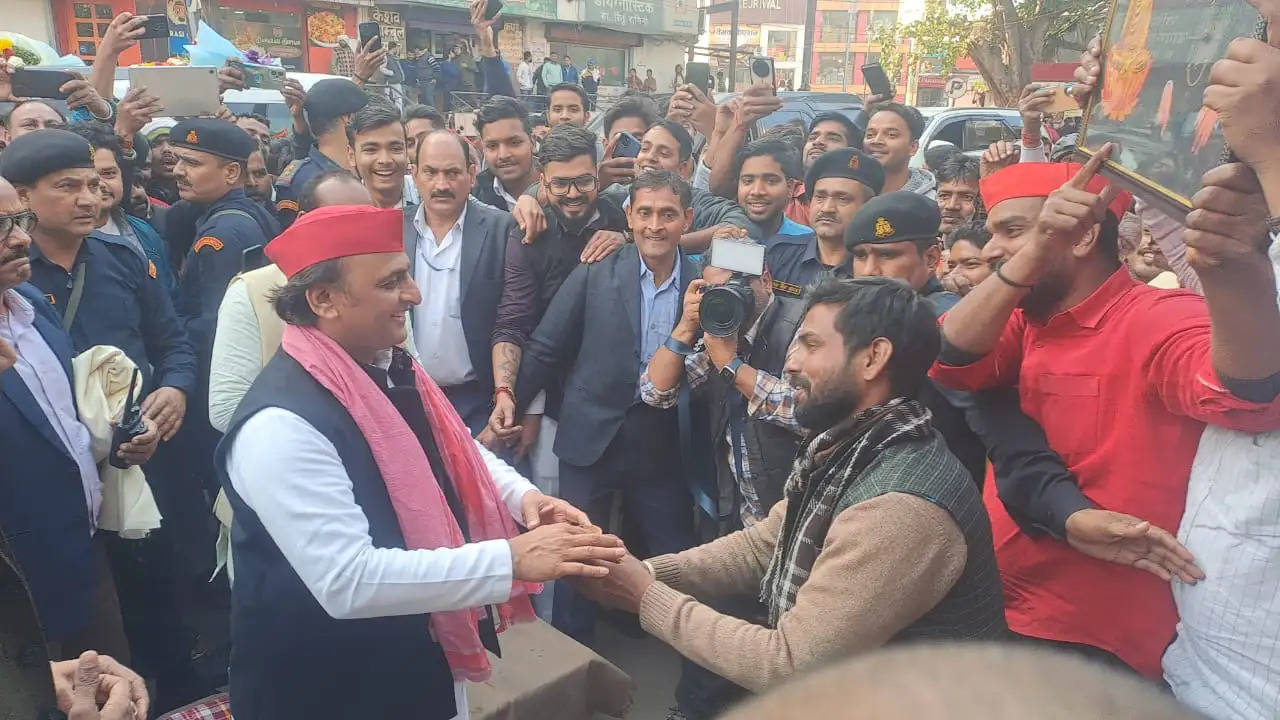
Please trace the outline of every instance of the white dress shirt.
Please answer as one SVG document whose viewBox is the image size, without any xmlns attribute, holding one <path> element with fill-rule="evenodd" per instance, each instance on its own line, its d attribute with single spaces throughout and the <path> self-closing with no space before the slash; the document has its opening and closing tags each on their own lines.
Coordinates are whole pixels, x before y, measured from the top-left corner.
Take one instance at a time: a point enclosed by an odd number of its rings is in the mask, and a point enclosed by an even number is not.
<svg viewBox="0 0 1280 720">
<path fill-rule="evenodd" d="M 95 527 L 101 502 L 101 483 L 92 452 L 92 437 L 87 427 L 79 420 L 70 380 L 57 356 L 34 326 L 35 311 L 31 304 L 13 289 L 0 294 L 0 337 L 12 347 L 17 357 L 14 369 L 34 398 L 70 456 L 79 467 L 91 528 Z M 37 482 L 43 478 L 29 478 Z"/>
<path fill-rule="evenodd" d="M 495 175 L 493 179 L 493 187 L 496 193 L 507 202 L 509 208 L 513 210 L 517 204 L 517 198 L 506 191 L 506 189 Z"/>
<path fill-rule="evenodd" d="M 414 218 L 414 224 L 418 237 L 414 276 L 422 294 L 422 302 L 413 309 L 415 343 L 422 366 L 441 388 L 459 385 L 477 378 L 469 354 L 461 318 L 461 253 L 467 209 L 465 203 L 462 212 L 446 235 L 439 242 L 425 220 L 425 207 L 420 207 Z"/>
</svg>

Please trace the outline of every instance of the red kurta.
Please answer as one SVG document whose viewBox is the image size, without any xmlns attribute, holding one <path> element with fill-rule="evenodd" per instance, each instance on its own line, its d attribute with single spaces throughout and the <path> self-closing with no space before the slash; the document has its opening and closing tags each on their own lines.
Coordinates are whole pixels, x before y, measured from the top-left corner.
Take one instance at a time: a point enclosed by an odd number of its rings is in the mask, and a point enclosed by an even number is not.
<svg viewBox="0 0 1280 720">
<path fill-rule="evenodd" d="M 1280 429 L 1280 399 L 1266 406 L 1241 400 L 1223 388 L 1210 362 L 1210 322 L 1204 300 L 1191 292 L 1157 290 L 1139 283 L 1122 267 L 1085 301 L 1038 326 L 1016 309 L 992 353 L 972 365 L 957 367 L 935 364 L 930 374 L 943 385 L 968 391 L 1017 384 L 1023 410 L 1043 426 L 1050 445 L 1075 475 L 1083 492 L 1100 508 L 1132 514 L 1175 534 L 1182 515 L 1191 466 L 1205 422 L 1250 432 Z M 1047 536 L 1034 538 L 1022 533 L 1004 509 L 989 471 L 984 493 L 1005 593 L 1009 629 L 1029 636 L 1091 645 L 1111 652 L 1146 676 L 1160 678 L 1162 653 L 1172 638 L 1177 617 L 1169 585 L 1149 573 L 1090 558 Z"/>
</svg>

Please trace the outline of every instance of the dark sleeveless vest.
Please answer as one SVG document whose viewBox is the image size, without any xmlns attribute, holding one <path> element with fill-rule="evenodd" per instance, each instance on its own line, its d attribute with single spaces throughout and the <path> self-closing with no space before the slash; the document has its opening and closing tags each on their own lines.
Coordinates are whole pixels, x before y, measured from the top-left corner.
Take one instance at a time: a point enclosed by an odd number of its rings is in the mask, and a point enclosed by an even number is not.
<svg viewBox="0 0 1280 720">
<path fill-rule="evenodd" d="M 964 569 L 954 585 L 939 603 L 892 638 L 891 642 L 918 640 L 961 640 L 1002 639 L 1008 634 L 1003 605 L 1003 592 L 996 562 L 990 525 L 980 491 L 955 456 L 950 452 L 941 434 L 935 431 L 931 439 L 898 443 L 888 448 L 863 472 L 837 505 L 835 515 L 856 504 L 890 492 L 913 494 L 927 500 L 947 511 L 961 531 L 966 542 L 967 558 Z"/>
<path fill-rule="evenodd" d="M 216 467 L 236 517 L 230 534 L 237 567 L 232 596 L 232 647 L 230 675 L 232 710 L 237 720 L 289 720 L 391 718 L 407 720 L 446 720 L 456 715 L 452 676 L 441 648 L 429 635 L 429 614 L 342 620 L 328 616 L 295 572 L 251 508 L 238 496 L 227 477 L 227 453 L 244 421 L 264 408 L 278 407 L 299 415 L 334 444 L 351 480 L 355 500 L 367 518 L 374 548 L 405 548 L 405 543 L 383 480 L 363 435 L 342 405 L 289 355 L 280 350 L 262 371 L 240 405 L 216 454 Z"/>
</svg>

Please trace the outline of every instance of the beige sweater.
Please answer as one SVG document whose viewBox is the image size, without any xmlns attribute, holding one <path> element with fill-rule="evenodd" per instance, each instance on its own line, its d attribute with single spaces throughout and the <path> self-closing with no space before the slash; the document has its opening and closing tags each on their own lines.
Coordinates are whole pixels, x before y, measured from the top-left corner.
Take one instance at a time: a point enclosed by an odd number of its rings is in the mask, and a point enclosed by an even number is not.
<svg viewBox="0 0 1280 720">
<path fill-rule="evenodd" d="M 684 552 L 650 559 L 658 579 L 642 597 L 640 616 L 642 627 L 697 663 L 754 692 L 760 692 L 799 672 L 854 653 L 879 647 L 940 602 L 961 575 L 967 558 L 966 544 L 960 529 L 945 510 L 917 496 L 890 492 L 846 509 L 834 519 L 807 581 L 800 587 L 795 606 L 781 617 L 775 630 L 719 613 L 694 599 L 733 595 L 755 595 L 773 554 L 785 514 L 786 500 L 775 505 L 767 519 L 750 528 Z"/>
</svg>

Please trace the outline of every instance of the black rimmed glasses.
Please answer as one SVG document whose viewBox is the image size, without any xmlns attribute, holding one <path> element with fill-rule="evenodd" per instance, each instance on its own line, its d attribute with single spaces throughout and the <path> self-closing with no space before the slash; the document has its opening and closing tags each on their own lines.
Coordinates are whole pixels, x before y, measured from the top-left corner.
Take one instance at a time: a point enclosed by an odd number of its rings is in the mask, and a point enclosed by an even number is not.
<svg viewBox="0 0 1280 720">
<path fill-rule="evenodd" d="M 565 178 L 553 177 L 546 181 L 546 186 L 551 195 L 562 196 L 568 195 L 571 187 L 576 188 L 580 194 L 590 193 L 596 189 L 598 180 L 595 174 L 585 174 L 574 178 Z"/>
<path fill-rule="evenodd" d="M 37 223 L 37 217 L 33 211 L 24 211 L 17 213 L 4 215 L 0 215 L 0 242 L 6 241 L 9 237 L 15 227 L 28 234 L 32 232 Z"/>
</svg>

